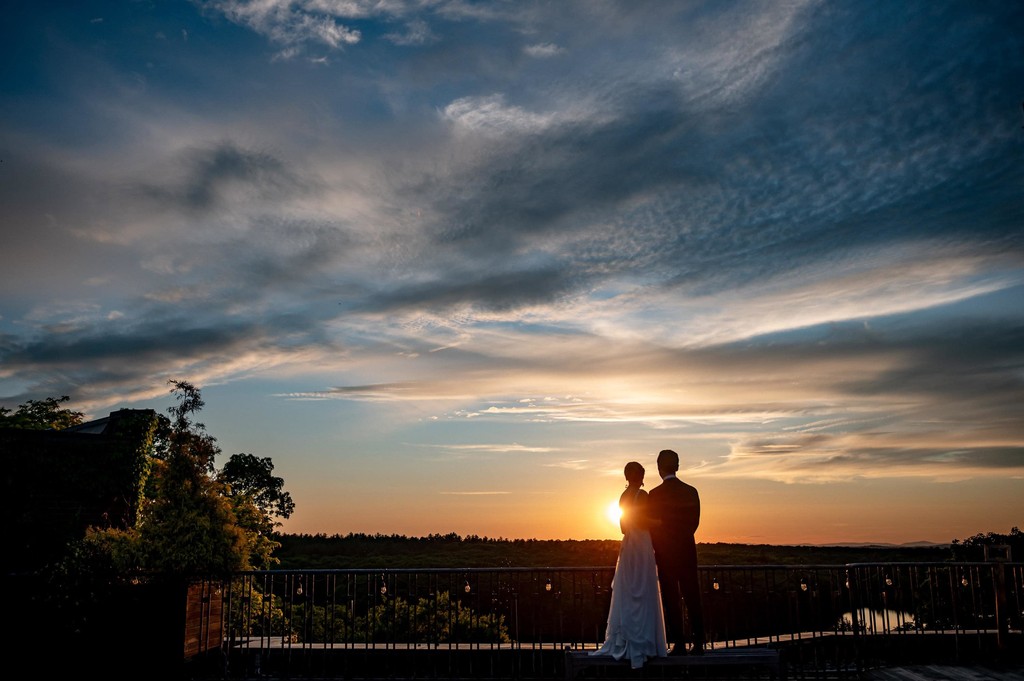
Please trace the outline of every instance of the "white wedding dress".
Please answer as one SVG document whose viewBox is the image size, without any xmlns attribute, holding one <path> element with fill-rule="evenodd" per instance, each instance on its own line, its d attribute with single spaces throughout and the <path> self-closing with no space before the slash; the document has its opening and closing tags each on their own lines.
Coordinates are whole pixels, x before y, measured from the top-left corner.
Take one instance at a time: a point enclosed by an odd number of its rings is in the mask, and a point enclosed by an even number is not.
<svg viewBox="0 0 1024 681">
<path fill-rule="evenodd" d="M 632 669 L 640 669 L 649 657 L 667 657 L 667 643 L 659 583 L 650 533 L 645 529 L 626 527 L 620 548 L 612 584 L 612 593 L 606 630 L 606 638 L 602 646 L 590 655 L 609 655 L 618 660 L 629 659 Z M 637 501 L 638 493 L 632 501 Z"/>
</svg>

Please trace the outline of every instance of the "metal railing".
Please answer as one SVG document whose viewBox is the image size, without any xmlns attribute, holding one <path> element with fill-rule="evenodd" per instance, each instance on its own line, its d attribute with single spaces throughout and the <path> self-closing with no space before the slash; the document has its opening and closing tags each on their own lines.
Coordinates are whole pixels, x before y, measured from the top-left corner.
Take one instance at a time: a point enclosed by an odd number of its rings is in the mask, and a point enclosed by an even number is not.
<svg viewBox="0 0 1024 681">
<path fill-rule="evenodd" d="M 210 672 L 225 678 L 287 677 L 344 678 L 448 677 L 547 678 L 562 676 L 564 651 L 597 649 L 604 636 L 613 567 L 552 567 L 548 568 L 254 571 L 204 583 L 212 616 L 196 635 L 208 639 L 201 649 L 216 650 L 217 663 Z M 1024 607 L 1024 567 L 1019 563 L 876 563 L 839 565 L 703 566 L 699 569 L 708 637 L 712 650 L 757 646 L 780 648 L 794 676 L 837 672 L 917 659 L 958 662 L 1024 648 L 1021 624 Z"/>
<path fill-rule="evenodd" d="M 95 670 L 106 678 L 197 679 L 472 679 L 564 679 L 566 651 L 595 651 L 603 640 L 614 568 L 603 567 L 286 570 L 241 572 L 227 578 L 173 579 L 157 575 L 75 576 L 57 583 L 32 576 L 8 576 L 12 630 L 8 649 L 44 666 L 55 678 Z M 1024 563 L 979 562 L 975 563 L 868 563 L 837 565 L 709 565 L 699 567 L 707 634 L 713 653 L 753 647 L 775 648 L 792 679 L 857 675 L 866 668 L 905 663 L 973 663 L 1005 659 L 1024 664 Z"/>
</svg>

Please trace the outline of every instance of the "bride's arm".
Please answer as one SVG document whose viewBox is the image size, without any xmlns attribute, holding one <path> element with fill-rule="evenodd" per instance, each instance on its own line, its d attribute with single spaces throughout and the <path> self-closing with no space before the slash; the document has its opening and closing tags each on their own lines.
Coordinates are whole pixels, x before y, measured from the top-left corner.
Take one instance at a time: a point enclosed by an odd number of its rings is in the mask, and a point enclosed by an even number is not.
<svg viewBox="0 0 1024 681">
<path fill-rule="evenodd" d="M 627 493 L 623 492 L 619 500 L 619 524 L 621 533 L 625 536 L 627 529 L 632 526 L 632 515 L 634 511 L 631 507 L 631 499 Z"/>
</svg>

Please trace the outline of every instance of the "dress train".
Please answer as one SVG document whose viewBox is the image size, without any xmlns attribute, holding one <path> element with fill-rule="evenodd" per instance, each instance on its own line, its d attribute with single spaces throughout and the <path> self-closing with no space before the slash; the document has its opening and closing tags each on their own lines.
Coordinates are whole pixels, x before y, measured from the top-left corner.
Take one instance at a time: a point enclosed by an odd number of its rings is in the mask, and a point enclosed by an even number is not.
<svg viewBox="0 0 1024 681">
<path fill-rule="evenodd" d="M 640 669 L 648 658 L 667 656 L 667 644 L 662 604 L 653 549 L 649 532 L 642 529 L 630 529 L 623 537 L 613 579 L 611 601 L 607 623 L 605 642 L 591 655 L 609 655 L 618 660 L 628 658 L 633 669 Z"/>
</svg>

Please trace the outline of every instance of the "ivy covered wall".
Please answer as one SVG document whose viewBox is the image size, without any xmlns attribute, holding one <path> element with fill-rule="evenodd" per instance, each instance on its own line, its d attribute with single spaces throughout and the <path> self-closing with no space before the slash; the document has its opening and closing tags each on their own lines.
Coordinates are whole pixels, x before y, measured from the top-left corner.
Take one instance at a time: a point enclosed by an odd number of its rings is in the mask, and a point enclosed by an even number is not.
<svg viewBox="0 0 1024 681">
<path fill-rule="evenodd" d="M 7 517 L 12 540 L 4 554 L 3 565 L 6 574 L 32 572 L 61 557 L 67 541 L 83 537 L 88 526 L 127 528 L 135 523 L 149 471 L 157 418 L 154 410 L 126 410 L 113 411 L 107 418 L 62 431 L 0 429 L 0 460 L 3 470 L 3 500 L 7 505 Z"/>
</svg>

